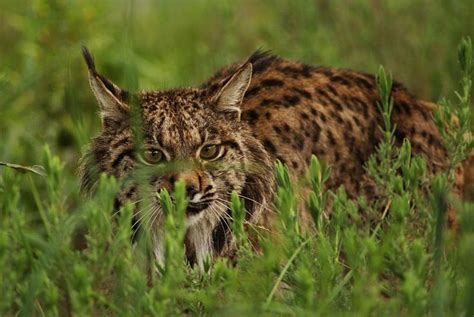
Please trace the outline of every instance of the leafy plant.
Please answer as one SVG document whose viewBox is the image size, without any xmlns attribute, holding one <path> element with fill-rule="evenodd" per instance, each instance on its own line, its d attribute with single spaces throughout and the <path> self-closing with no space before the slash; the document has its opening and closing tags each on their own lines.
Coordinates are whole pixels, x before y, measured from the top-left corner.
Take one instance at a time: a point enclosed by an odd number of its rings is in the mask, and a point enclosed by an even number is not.
<svg viewBox="0 0 474 317">
<path fill-rule="evenodd" d="M 463 39 L 457 52 L 463 76 L 456 102 L 443 101 L 434 116 L 451 156 L 446 174 L 428 177 L 424 158 L 411 156 L 411 144 L 406 140 L 399 148 L 394 145 L 390 95 L 391 77 L 380 67 L 378 74 L 383 141 L 367 166 L 380 197 L 375 201 L 349 199 L 343 187 L 331 193 L 324 188 L 332 169 L 316 157 L 312 157 L 306 179 L 308 190 L 305 203 L 299 204 L 300 186 L 294 184 L 284 164 L 276 163 L 275 230 L 250 243 L 252 229 L 245 220 L 245 209 L 237 194 L 231 195 L 232 223 L 238 257 L 234 262 L 222 258 L 192 268 L 184 261 L 184 214 L 186 206 L 183 183 L 178 183 L 173 193 L 159 192 L 163 210 L 163 259 L 159 261 L 153 256 L 153 228 L 146 229 L 135 244 L 131 243 L 134 206 L 131 202 L 114 212 L 114 198 L 120 184 L 113 178 L 101 174 L 95 197 L 81 200 L 74 171 L 77 155 L 98 126 L 95 110 L 79 60 L 79 42 L 85 40 L 103 60 L 103 68 L 114 78 L 125 77 L 125 86 L 133 92 L 138 86 L 138 75 L 143 87 L 165 86 L 202 81 L 203 75 L 230 60 L 236 60 L 261 45 L 286 56 L 348 67 L 373 70 L 379 62 L 407 61 L 396 67 L 408 85 L 426 96 L 437 97 L 439 92 L 446 93 L 454 88 L 454 63 L 447 62 L 451 46 L 431 42 L 440 37 L 451 43 L 474 28 L 470 1 L 432 3 L 428 17 L 415 0 L 380 4 L 313 1 L 231 2 L 189 2 L 183 8 L 183 19 L 177 19 L 172 1 L 136 6 L 127 1 L 125 16 L 120 1 L 85 1 L 77 2 L 37 1 L 30 7 L 21 9 L 17 2 L 5 0 L 0 11 L 2 45 L 0 151 L 0 315 L 40 316 L 139 315 L 247 315 L 263 316 L 364 315 L 474 315 L 474 205 L 469 202 L 455 202 L 450 196 L 455 168 L 472 150 L 472 45 L 469 38 Z M 452 204 L 459 215 L 459 230 L 455 235 L 445 227 L 445 215 Z M 386 34 L 390 33 L 394 46 L 384 51 Z M 408 59 L 414 50 L 431 58 Z M 246 19 L 230 18 L 245 12 Z M 351 32 L 355 27 L 365 31 L 358 34 Z M 116 41 L 120 42 L 123 50 L 116 50 Z M 211 9 L 214 19 L 207 19 Z M 215 29 L 224 30 L 217 37 Z"/>
</svg>

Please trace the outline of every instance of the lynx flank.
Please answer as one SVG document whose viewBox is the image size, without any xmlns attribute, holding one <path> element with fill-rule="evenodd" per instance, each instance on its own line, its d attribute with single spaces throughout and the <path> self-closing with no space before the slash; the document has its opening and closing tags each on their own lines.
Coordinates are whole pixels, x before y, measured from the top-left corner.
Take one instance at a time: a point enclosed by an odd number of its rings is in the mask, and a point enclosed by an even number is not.
<svg viewBox="0 0 474 317">
<path fill-rule="evenodd" d="M 379 99 L 374 76 L 352 71 L 313 66 L 290 61 L 258 51 L 243 62 L 231 65 L 222 69 L 198 88 L 180 88 L 163 91 L 143 91 L 137 94 L 140 106 L 143 145 L 139 151 L 134 141 L 129 102 L 129 94 L 98 73 L 91 55 L 84 48 L 84 56 L 88 66 L 90 84 L 100 106 L 102 122 L 102 133 L 92 141 L 91 149 L 82 159 L 81 182 L 83 191 L 91 191 L 97 180 L 97 170 L 123 179 L 143 164 L 158 166 L 166 162 L 184 161 L 193 162 L 187 168 L 149 177 L 150 198 L 153 202 L 149 210 L 137 203 L 134 221 L 140 222 L 140 211 L 156 214 L 152 224 L 156 259 L 163 261 L 163 255 L 160 236 L 161 210 L 156 194 L 162 187 L 171 190 L 176 179 L 184 179 L 189 200 L 186 219 L 186 255 L 189 261 L 202 266 L 207 257 L 232 256 L 233 240 L 229 222 L 229 199 L 231 191 L 237 191 L 245 202 L 248 223 L 269 227 L 274 190 L 273 162 L 277 159 L 288 165 L 293 176 L 297 178 L 307 169 L 311 154 L 315 154 L 332 166 L 332 175 L 327 185 L 330 190 L 344 185 L 349 196 L 354 198 L 362 194 L 373 199 L 377 194 L 370 178 L 365 172 L 364 165 L 380 140 L 382 119 L 377 106 Z M 430 174 L 444 168 L 447 154 L 431 114 L 432 104 L 417 99 L 398 83 L 394 83 L 392 90 L 394 108 L 392 117 L 397 145 L 406 137 L 411 141 L 413 154 L 425 154 Z M 139 202 L 138 184 L 128 182 L 117 198 L 118 207 L 127 200 Z"/>
</svg>

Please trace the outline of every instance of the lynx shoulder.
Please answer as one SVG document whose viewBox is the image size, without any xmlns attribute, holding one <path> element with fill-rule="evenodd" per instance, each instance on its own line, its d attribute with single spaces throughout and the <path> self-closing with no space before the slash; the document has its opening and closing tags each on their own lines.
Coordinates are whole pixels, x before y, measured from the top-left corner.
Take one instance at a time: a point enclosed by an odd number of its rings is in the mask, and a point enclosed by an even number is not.
<svg viewBox="0 0 474 317">
<path fill-rule="evenodd" d="M 248 59 L 254 67 L 252 80 L 242 103 L 242 119 L 247 122 L 254 136 L 259 139 L 273 159 L 278 159 L 287 164 L 294 173 L 300 174 L 306 170 L 311 155 L 315 154 L 332 166 L 333 173 L 328 186 L 333 189 L 343 184 L 351 198 L 364 194 L 370 197 L 375 195 L 372 183 L 366 174 L 364 166 L 370 155 L 374 153 L 381 138 L 382 117 L 378 105 L 380 100 L 374 76 L 350 70 L 312 66 L 282 59 L 267 53 L 257 52 Z M 397 145 L 407 138 L 411 143 L 414 154 L 422 154 L 429 158 L 428 167 L 431 172 L 435 172 L 444 166 L 447 154 L 436 126 L 432 119 L 432 104 L 418 100 L 396 81 L 392 88 L 392 97 L 394 104 L 392 117 Z M 221 70 L 202 87 L 213 90 L 230 73 L 234 71 L 235 65 Z"/>
</svg>

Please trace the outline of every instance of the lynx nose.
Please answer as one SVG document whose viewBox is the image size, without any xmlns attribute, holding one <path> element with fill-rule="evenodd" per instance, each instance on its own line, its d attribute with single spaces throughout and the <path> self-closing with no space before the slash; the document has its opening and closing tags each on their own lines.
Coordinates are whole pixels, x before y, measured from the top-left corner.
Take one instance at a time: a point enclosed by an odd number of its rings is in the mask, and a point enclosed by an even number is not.
<svg viewBox="0 0 474 317">
<path fill-rule="evenodd" d="M 198 195 L 201 190 L 202 178 L 199 172 L 193 171 L 184 171 L 186 172 L 175 173 L 164 177 L 164 182 L 163 186 L 169 191 L 174 191 L 174 184 L 179 180 L 184 180 L 185 184 L 186 193 L 189 199 L 194 202 L 194 198 Z"/>
</svg>

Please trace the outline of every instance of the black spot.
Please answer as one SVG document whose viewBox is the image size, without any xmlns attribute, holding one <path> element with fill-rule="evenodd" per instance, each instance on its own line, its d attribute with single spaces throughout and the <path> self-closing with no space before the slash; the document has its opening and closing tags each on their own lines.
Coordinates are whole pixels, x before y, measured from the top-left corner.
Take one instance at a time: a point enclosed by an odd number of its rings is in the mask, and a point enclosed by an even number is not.
<svg viewBox="0 0 474 317">
<path fill-rule="evenodd" d="M 399 82 L 397 81 L 393 81 L 392 86 L 392 91 L 396 91 L 405 90 L 404 86 Z"/>
<path fill-rule="evenodd" d="M 366 159 L 366 155 L 364 153 L 361 149 L 356 149 L 355 152 L 356 157 L 358 161 L 361 164 L 359 165 L 364 165 Z"/>
<path fill-rule="evenodd" d="M 316 124 L 314 125 L 313 134 L 313 140 L 315 143 L 319 141 L 320 137 L 320 134 L 321 130 L 318 124 Z"/>
<path fill-rule="evenodd" d="M 420 144 L 416 142 L 411 141 L 412 153 L 416 153 L 415 154 L 422 152 L 422 148 L 421 144 Z"/>
<path fill-rule="evenodd" d="M 338 162 L 340 159 L 340 153 L 337 151 L 335 151 L 334 154 L 335 161 Z"/>
<path fill-rule="evenodd" d="M 284 144 L 291 144 L 292 141 L 291 140 L 288 134 L 281 134 L 281 140 L 282 140 Z"/>
<path fill-rule="evenodd" d="M 245 96 L 246 97 L 250 97 L 255 95 L 259 92 L 261 88 L 259 86 L 255 86 L 257 87 L 254 87 L 246 91 Z"/>
<path fill-rule="evenodd" d="M 320 117 L 323 122 L 327 122 L 327 120 L 326 116 L 322 111 L 320 114 Z"/>
<path fill-rule="evenodd" d="M 260 102 L 260 106 L 266 106 L 270 104 L 274 103 L 277 101 L 270 99 L 264 99 Z"/>
<path fill-rule="evenodd" d="M 433 145 L 437 143 L 433 135 L 433 134 L 430 133 L 428 136 L 428 143 L 431 145 Z"/>
<path fill-rule="evenodd" d="M 321 96 L 325 98 L 325 99 L 329 99 L 330 97 L 328 93 L 324 90 L 320 88 L 315 88 L 315 92 L 316 94 Z"/>
<path fill-rule="evenodd" d="M 258 120 L 259 116 L 258 112 L 254 110 L 251 110 L 243 113 L 243 117 L 247 120 L 248 120 L 249 124 L 252 125 Z"/>
<path fill-rule="evenodd" d="M 344 138 L 346 146 L 353 152 L 355 150 L 356 142 L 355 137 L 348 133 L 344 133 Z"/>
<path fill-rule="evenodd" d="M 311 99 L 311 95 L 307 90 L 298 88 L 296 87 L 294 87 L 293 90 L 300 94 L 303 97 L 307 99 Z"/>
<path fill-rule="evenodd" d="M 361 106 L 362 112 L 365 118 L 368 118 L 369 117 L 368 110 L 368 105 L 366 104 L 361 104 Z M 373 104 L 375 105 L 375 109 L 377 109 L 377 103 Z"/>
<path fill-rule="evenodd" d="M 297 134 L 295 136 L 295 144 L 298 150 L 303 150 L 304 148 L 304 143 L 305 145 L 304 139 L 301 135 Z"/>
<path fill-rule="evenodd" d="M 334 118 L 338 123 L 343 124 L 344 124 L 344 121 L 339 113 L 335 111 L 331 111 L 331 113 L 330 113 L 333 118 L 334 116 Z"/>
<path fill-rule="evenodd" d="M 303 120 L 308 120 L 309 118 L 308 114 L 304 113 L 306 112 L 301 112 L 300 115 L 301 116 Z"/>
<path fill-rule="evenodd" d="M 327 130 L 327 136 L 328 140 L 331 145 L 336 145 L 336 141 L 333 134 L 331 130 Z"/>
<path fill-rule="evenodd" d="M 342 111 L 343 111 L 343 107 L 340 102 L 337 98 L 337 93 L 335 90 L 332 86 L 328 85 L 328 87 L 332 92 L 334 95 L 334 97 L 329 94 L 325 91 L 320 88 L 316 88 L 315 90 L 317 95 L 319 96 L 321 101 L 323 101 L 323 104 L 327 106 L 327 105 L 331 105 L 335 106 L 337 110 Z"/>
<path fill-rule="evenodd" d="M 418 110 L 418 113 L 419 111 L 425 121 L 428 120 L 429 120 L 430 117 L 426 111 L 420 107 L 415 108 Z"/>
<path fill-rule="evenodd" d="M 358 77 L 353 77 L 354 82 L 361 88 L 369 90 L 373 90 L 374 86 L 373 81 L 374 80 L 370 81 L 365 78 L 357 76 Z"/>
<path fill-rule="evenodd" d="M 317 72 L 322 74 L 328 77 L 332 77 L 333 73 L 331 69 L 323 67 L 318 67 L 317 70 Z"/>
<path fill-rule="evenodd" d="M 363 112 L 365 107 L 366 107 L 365 103 L 360 99 L 358 97 L 352 96 L 346 99 L 348 102 L 353 108 L 358 110 L 359 112 Z"/>
<path fill-rule="evenodd" d="M 328 83 L 327 87 L 330 92 L 334 95 L 337 96 L 338 94 L 337 90 L 331 85 L 329 84 Z"/>
<path fill-rule="evenodd" d="M 337 99 L 333 98 L 332 100 L 332 104 L 336 109 L 338 111 L 343 111 L 343 107 L 339 101 Z"/>
<path fill-rule="evenodd" d="M 378 129 L 379 126 L 378 125 L 376 122 L 372 122 L 369 126 L 374 127 L 370 129 L 369 128 L 368 139 L 368 144 L 370 151 L 375 150 L 379 142 L 375 134 Z"/>
<path fill-rule="evenodd" d="M 293 168 L 298 169 L 299 166 L 298 162 L 293 160 L 292 163 Z"/>
<path fill-rule="evenodd" d="M 272 87 L 280 87 L 284 85 L 284 82 L 281 80 L 272 78 L 270 79 L 266 79 L 261 82 L 261 83 L 263 86 Z"/>
<path fill-rule="evenodd" d="M 400 101 L 395 104 L 394 110 L 400 110 L 405 114 L 409 116 L 410 114 L 411 116 L 411 111 L 410 107 L 407 103 L 403 101 Z"/>
<path fill-rule="evenodd" d="M 312 72 L 314 68 L 312 66 L 304 64 L 301 69 L 301 73 L 304 77 L 308 78 L 311 77 L 311 72 Z"/>
<path fill-rule="evenodd" d="M 335 75 L 330 78 L 332 82 L 338 83 L 345 86 L 351 86 L 352 84 L 353 83 L 346 78 L 338 75 Z"/>
<path fill-rule="evenodd" d="M 340 164 L 339 166 L 339 170 L 341 174 L 345 174 L 347 170 L 347 168 L 345 164 Z"/>
<path fill-rule="evenodd" d="M 284 95 L 283 98 L 285 101 L 285 105 L 289 107 L 294 106 L 300 101 L 300 98 L 298 96 L 294 95 Z"/>
<path fill-rule="evenodd" d="M 282 132 L 281 128 L 275 125 L 274 124 L 273 129 L 274 129 L 276 133 L 281 134 Z"/>
<path fill-rule="evenodd" d="M 350 131 L 354 130 L 353 129 L 352 123 L 349 118 L 346 122 L 345 120 L 345 124 L 346 130 Z"/>
<path fill-rule="evenodd" d="M 284 124 L 282 126 L 285 131 L 285 132 L 289 132 L 291 130 L 290 126 L 286 123 L 282 123 Z"/>
<path fill-rule="evenodd" d="M 293 137 L 293 148 L 297 149 L 295 150 L 300 150 L 300 151 L 304 149 L 304 139 L 301 134 L 297 133 L 295 133 Z"/>
<path fill-rule="evenodd" d="M 310 110 L 311 114 L 315 116 L 319 115 L 318 114 L 318 112 L 315 108 L 311 107 Z"/>
<path fill-rule="evenodd" d="M 218 134 L 219 132 L 219 131 L 216 127 L 212 126 L 210 126 L 207 128 L 208 132 L 208 133 L 213 134 Z"/>
<path fill-rule="evenodd" d="M 321 103 L 325 106 L 329 106 L 334 107 L 339 111 L 342 111 L 343 109 L 342 105 L 334 98 L 330 97 L 329 98 L 325 98 L 321 97 L 323 98 L 322 100 L 323 102 Z"/>
<path fill-rule="evenodd" d="M 289 66 L 282 67 L 278 69 L 281 72 L 296 79 L 297 78 L 301 75 L 302 76 L 307 78 L 311 77 L 311 73 L 313 69 L 311 66 L 307 65 L 302 65 L 301 67 Z"/>
<path fill-rule="evenodd" d="M 196 111 L 201 109 L 200 105 L 196 102 L 193 102 L 191 105 L 192 110 Z"/>
<path fill-rule="evenodd" d="M 265 111 L 265 118 L 269 120 L 273 117 L 272 116 L 271 113 L 267 111 L 266 113 Z"/>
<path fill-rule="evenodd" d="M 272 141 L 271 141 L 267 138 L 266 137 L 263 141 L 263 144 L 265 148 L 269 151 L 273 153 L 276 153 L 276 149 Z"/>
<path fill-rule="evenodd" d="M 286 160 L 280 156 L 276 156 L 276 157 L 282 164 L 286 164 Z"/>
<path fill-rule="evenodd" d="M 361 127 L 361 123 L 358 117 L 356 116 L 354 116 L 353 119 L 356 125 L 356 126 Z"/>
</svg>

